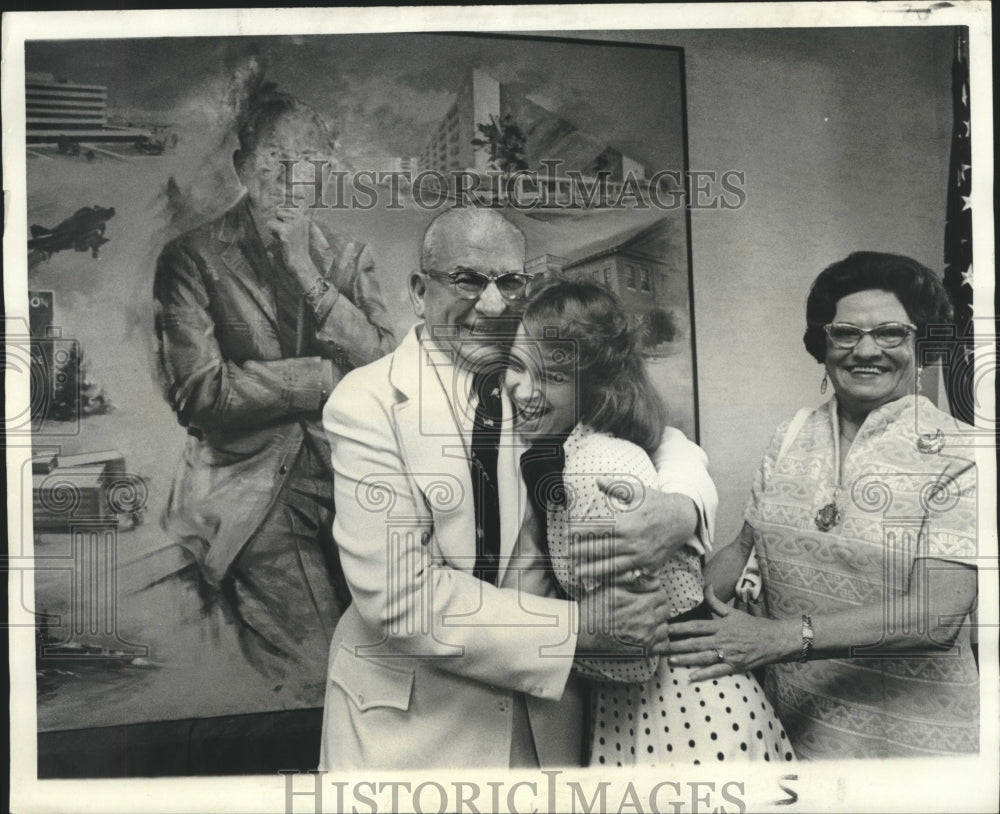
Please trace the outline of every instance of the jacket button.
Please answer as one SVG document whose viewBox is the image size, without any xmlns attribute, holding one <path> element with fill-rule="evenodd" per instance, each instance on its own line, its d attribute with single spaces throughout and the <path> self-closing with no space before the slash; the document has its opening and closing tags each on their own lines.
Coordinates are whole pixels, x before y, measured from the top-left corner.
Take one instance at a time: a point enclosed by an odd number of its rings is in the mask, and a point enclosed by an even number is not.
<svg viewBox="0 0 1000 814">
<path fill-rule="evenodd" d="M 361 705 L 365 703 L 365 697 L 364 695 L 359 693 L 358 696 L 358 701 Z"/>
<path fill-rule="evenodd" d="M 279 468 L 279 474 L 283 474 L 282 475 L 287 473 L 288 469 L 286 465 L 281 465 Z"/>
</svg>

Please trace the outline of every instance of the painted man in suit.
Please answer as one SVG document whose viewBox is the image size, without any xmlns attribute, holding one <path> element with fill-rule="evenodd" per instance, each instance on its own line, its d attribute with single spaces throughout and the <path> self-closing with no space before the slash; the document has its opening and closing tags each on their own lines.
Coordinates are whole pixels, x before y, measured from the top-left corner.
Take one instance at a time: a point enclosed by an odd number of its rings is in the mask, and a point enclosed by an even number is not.
<svg viewBox="0 0 1000 814">
<path fill-rule="evenodd" d="M 321 698 L 327 646 L 337 619 L 350 600 L 330 533 L 334 506 L 328 447 L 319 420 L 322 406 L 344 373 L 387 354 L 395 344 L 367 247 L 323 228 L 307 216 L 304 185 L 294 185 L 294 200 L 286 201 L 285 172 L 332 155 L 332 138 L 318 113 L 290 96 L 271 91 L 253 100 L 240 130 L 233 165 L 247 193 L 222 216 L 171 241 L 159 256 L 154 289 L 159 358 L 168 401 L 189 433 L 162 522 L 191 552 L 208 584 L 216 588 L 238 620 L 241 646 L 250 661 L 268 677 L 296 682 L 307 701 Z"/>
<path fill-rule="evenodd" d="M 524 295 L 524 235 L 495 209 L 452 209 L 436 218 L 425 233 L 420 270 L 409 278 L 411 301 L 422 322 L 413 328 L 393 354 L 346 376 L 325 407 L 322 421 L 331 441 L 337 506 L 334 533 L 354 602 L 339 621 L 331 647 L 320 766 L 327 770 L 489 766 L 499 768 L 581 764 L 585 684 L 570 672 L 575 653 L 636 653 L 636 643 L 656 653 L 666 644 L 666 608 L 651 584 L 640 579 L 697 531 L 708 535 L 716 498 L 702 451 L 676 431 L 669 433 L 660 464 L 680 475 L 687 494 L 653 494 L 615 524 L 614 558 L 603 561 L 606 571 L 634 573 L 635 586 L 609 590 L 609 606 L 561 599 L 546 563 L 537 515 L 529 510 L 518 468 L 519 448 L 503 415 L 511 415 L 501 388 L 479 387 L 482 371 L 502 369 Z M 477 453 L 476 432 L 494 419 L 480 419 L 480 409 L 495 397 L 501 417 L 494 474 Z M 481 484 L 494 479 L 498 493 L 492 499 Z M 483 507 L 495 503 L 495 519 Z"/>
</svg>

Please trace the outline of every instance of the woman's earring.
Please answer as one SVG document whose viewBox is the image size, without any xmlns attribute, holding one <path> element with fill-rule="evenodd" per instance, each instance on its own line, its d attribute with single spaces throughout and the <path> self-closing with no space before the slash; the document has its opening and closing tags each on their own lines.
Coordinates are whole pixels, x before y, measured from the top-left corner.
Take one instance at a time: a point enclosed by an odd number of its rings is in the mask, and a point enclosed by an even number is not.
<svg viewBox="0 0 1000 814">
<path fill-rule="evenodd" d="M 919 365 L 916 372 L 916 391 L 919 395 L 922 391 L 922 379 L 923 367 Z"/>
<path fill-rule="evenodd" d="M 821 382 L 820 391 L 821 394 L 825 394 L 828 388 L 828 375 L 824 372 L 824 376 Z"/>
</svg>

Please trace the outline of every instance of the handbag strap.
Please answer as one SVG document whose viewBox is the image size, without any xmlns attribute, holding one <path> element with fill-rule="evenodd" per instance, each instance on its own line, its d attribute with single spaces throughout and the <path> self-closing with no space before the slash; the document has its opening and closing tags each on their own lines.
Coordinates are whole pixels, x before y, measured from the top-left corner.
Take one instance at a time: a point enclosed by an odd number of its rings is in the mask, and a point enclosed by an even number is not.
<svg viewBox="0 0 1000 814">
<path fill-rule="evenodd" d="M 750 554 L 740 577 L 737 582 L 736 591 L 739 601 L 751 609 L 759 602 L 762 588 L 762 580 L 760 572 L 759 563 L 755 550 L 751 550 Z M 804 423 L 812 411 L 810 407 L 802 407 L 794 416 L 785 434 L 775 460 L 775 468 L 787 452 L 798 435 Z"/>
<path fill-rule="evenodd" d="M 775 461 L 775 467 L 787 452 L 798 435 L 806 419 L 813 410 L 808 407 L 803 407 L 797 411 L 790 424 L 786 432 Z"/>
</svg>

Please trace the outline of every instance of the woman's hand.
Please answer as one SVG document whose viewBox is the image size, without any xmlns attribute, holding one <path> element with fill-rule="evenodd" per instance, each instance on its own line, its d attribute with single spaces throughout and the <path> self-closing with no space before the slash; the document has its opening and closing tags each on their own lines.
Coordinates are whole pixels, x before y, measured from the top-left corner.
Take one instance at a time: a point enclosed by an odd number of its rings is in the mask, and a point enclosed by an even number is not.
<svg viewBox="0 0 1000 814">
<path fill-rule="evenodd" d="M 697 682 L 752 670 L 769 663 L 789 660 L 798 653 L 801 646 L 801 624 L 794 620 L 774 620 L 755 617 L 727 606 L 716 597 L 711 585 L 705 587 L 705 600 L 717 618 L 710 621 L 698 620 L 670 625 L 669 664 L 673 666 L 700 667 L 689 676 L 691 682 Z M 678 635 L 692 637 L 675 640 Z"/>
</svg>

